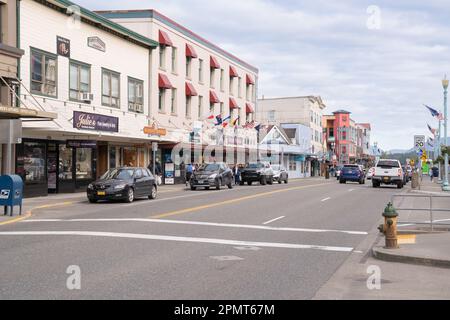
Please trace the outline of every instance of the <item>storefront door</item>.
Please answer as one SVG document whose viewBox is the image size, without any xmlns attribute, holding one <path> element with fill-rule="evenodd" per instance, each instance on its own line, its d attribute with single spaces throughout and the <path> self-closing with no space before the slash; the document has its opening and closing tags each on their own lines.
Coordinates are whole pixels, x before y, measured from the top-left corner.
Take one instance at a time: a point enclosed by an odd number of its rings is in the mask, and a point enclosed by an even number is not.
<svg viewBox="0 0 450 320">
<path fill-rule="evenodd" d="M 47 146 L 45 141 L 24 141 L 22 144 L 17 146 L 16 151 L 17 149 L 16 173 L 21 176 L 24 182 L 24 196 L 29 197 L 46 196 L 48 193 L 48 188 L 47 167 L 46 158 Z"/>
</svg>

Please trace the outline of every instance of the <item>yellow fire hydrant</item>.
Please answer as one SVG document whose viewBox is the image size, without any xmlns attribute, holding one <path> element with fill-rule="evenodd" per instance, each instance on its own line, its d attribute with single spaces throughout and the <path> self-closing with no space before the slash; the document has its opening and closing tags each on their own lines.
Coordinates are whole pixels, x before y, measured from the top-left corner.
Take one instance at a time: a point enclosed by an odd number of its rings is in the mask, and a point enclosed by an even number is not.
<svg viewBox="0 0 450 320">
<path fill-rule="evenodd" d="M 389 202 L 382 214 L 385 220 L 384 225 L 380 225 L 379 230 L 385 234 L 385 249 L 395 249 L 399 248 L 398 244 L 397 231 L 397 220 L 398 214 L 394 207 L 392 203 Z"/>
</svg>

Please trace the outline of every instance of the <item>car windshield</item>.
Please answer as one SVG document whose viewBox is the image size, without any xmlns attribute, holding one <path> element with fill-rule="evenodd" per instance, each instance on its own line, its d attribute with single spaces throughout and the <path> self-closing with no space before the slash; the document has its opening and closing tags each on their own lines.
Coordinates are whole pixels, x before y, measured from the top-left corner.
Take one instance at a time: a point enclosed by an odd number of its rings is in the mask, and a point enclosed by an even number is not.
<svg viewBox="0 0 450 320">
<path fill-rule="evenodd" d="M 259 168 L 263 168 L 265 166 L 261 163 L 250 163 L 246 165 L 246 168 L 255 169 Z"/>
<path fill-rule="evenodd" d="M 377 167 L 386 168 L 386 169 L 395 168 L 399 168 L 399 165 L 397 161 L 391 160 L 382 160 L 378 162 Z"/>
<path fill-rule="evenodd" d="M 280 170 L 280 165 L 272 165 L 272 169 L 275 170 Z"/>
<path fill-rule="evenodd" d="M 215 171 L 219 170 L 220 167 L 219 164 L 205 164 L 207 165 L 203 165 L 200 169 L 200 170 L 209 171 Z"/>
<path fill-rule="evenodd" d="M 101 178 L 103 180 L 109 180 L 113 179 L 120 180 L 128 180 L 132 178 L 134 173 L 134 169 L 110 169 L 112 170 L 108 170 Z"/>
</svg>

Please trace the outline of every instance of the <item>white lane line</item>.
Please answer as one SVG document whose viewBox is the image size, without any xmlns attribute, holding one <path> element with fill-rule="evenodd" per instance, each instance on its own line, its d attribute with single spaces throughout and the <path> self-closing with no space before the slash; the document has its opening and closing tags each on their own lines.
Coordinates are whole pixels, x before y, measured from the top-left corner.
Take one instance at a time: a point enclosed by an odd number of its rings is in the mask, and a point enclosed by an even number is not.
<svg viewBox="0 0 450 320">
<path fill-rule="evenodd" d="M 321 200 L 321 202 L 323 202 L 327 201 L 331 199 L 331 197 L 327 197 L 327 198 Z"/>
<path fill-rule="evenodd" d="M 184 237 L 158 235 L 125 233 L 101 232 L 77 231 L 16 231 L 14 232 L 0 232 L 0 236 L 77 236 L 98 237 L 117 238 L 132 239 L 151 240 L 172 241 L 179 242 L 202 243 L 227 245 L 236 246 L 244 246 L 265 247 L 274 248 L 297 249 L 307 249 L 338 252 L 350 252 L 354 249 L 351 247 L 324 246 L 287 243 L 257 242 L 208 238 Z"/>
<path fill-rule="evenodd" d="M 263 225 L 266 225 L 271 223 L 282 219 L 286 217 L 284 216 L 280 216 L 280 217 L 264 222 Z"/>
<path fill-rule="evenodd" d="M 320 229 L 294 228 L 265 226 L 257 225 L 245 225 L 241 224 L 219 223 L 193 221 L 173 220 L 155 219 L 133 218 L 100 218 L 98 219 L 36 219 L 24 220 L 20 223 L 31 223 L 54 222 L 134 222 L 155 223 L 178 224 L 194 225 L 235 228 L 254 229 L 264 230 L 283 231 L 302 232 L 325 233 L 327 232 L 332 233 L 341 233 L 355 235 L 367 235 L 367 232 L 359 231 L 334 230 Z"/>
<path fill-rule="evenodd" d="M 417 225 L 413 223 L 404 223 L 402 224 L 398 224 L 398 227 L 402 227 L 411 226 Z M 445 222 L 450 221 L 450 219 L 442 219 L 438 220 L 433 220 L 433 223 Z M 431 221 L 429 220 L 427 221 L 422 221 L 421 224 L 431 224 Z"/>
<path fill-rule="evenodd" d="M 355 190 L 354 189 L 350 189 L 347 191 L 351 192 Z"/>
</svg>

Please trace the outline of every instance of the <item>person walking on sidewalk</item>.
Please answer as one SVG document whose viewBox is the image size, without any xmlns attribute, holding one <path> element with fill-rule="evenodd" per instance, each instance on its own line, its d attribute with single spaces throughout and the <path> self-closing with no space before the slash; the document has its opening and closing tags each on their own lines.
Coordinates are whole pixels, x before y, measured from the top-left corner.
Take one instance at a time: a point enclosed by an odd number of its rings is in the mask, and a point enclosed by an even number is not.
<svg viewBox="0 0 450 320">
<path fill-rule="evenodd" d="M 193 165 L 191 164 L 193 163 L 189 163 L 186 167 L 186 186 L 188 186 L 192 176 L 194 169 Z"/>
</svg>

